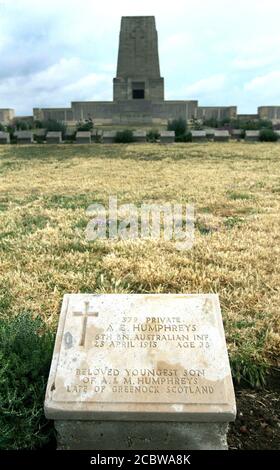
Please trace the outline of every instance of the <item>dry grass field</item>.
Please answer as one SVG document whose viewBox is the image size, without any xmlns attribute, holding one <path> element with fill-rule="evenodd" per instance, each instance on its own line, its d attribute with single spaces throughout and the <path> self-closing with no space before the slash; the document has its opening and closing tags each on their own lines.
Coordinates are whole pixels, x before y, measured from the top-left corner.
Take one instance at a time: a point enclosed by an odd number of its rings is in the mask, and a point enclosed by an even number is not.
<svg viewBox="0 0 280 470">
<path fill-rule="evenodd" d="M 233 372 L 252 381 L 257 381 L 266 365 L 279 366 L 280 336 L 280 276 L 279 272 L 280 232 L 280 144 L 211 143 L 207 144 L 178 144 L 167 146 L 152 144 L 108 145 L 12 146 L 0 148 L 0 257 L 0 308 L 2 316 L 13 315 L 26 311 L 42 316 L 49 325 L 56 327 L 63 294 L 73 292 L 160 293 L 219 293 Z M 165 202 L 190 203 L 195 204 L 196 216 L 195 246 L 189 251 L 177 251 L 172 242 L 158 241 L 85 241 L 84 231 L 89 219 L 84 210 L 92 203 L 101 201 L 107 208 L 109 195 L 117 195 L 120 203 Z"/>
</svg>

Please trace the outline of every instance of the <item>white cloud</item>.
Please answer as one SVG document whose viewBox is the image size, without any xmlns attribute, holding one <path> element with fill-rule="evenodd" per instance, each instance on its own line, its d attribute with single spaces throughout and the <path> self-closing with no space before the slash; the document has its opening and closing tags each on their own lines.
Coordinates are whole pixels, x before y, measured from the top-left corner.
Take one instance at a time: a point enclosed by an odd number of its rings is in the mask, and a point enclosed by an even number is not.
<svg viewBox="0 0 280 470">
<path fill-rule="evenodd" d="M 269 34 L 267 31 L 266 35 L 262 33 L 256 37 L 252 36 L 245 41 L 241 39 L 235 41 L 231 46 L 235 56 L 232 62 L 232 66 L 236 69 L 241 70 L 251 70 L 261 68 L 275 64 L 280 61 L 280 34 Z"/>
<path fill-rule="evenodd" d="M 67 59 L 63 58 L 57 63 L 45 69 L 45 70 L 34 73 L 28 78 L 24 75 L 13 77 L 0 81 L 0 99 L 1 107 L 14 107 L 16 102 L 17 114 L 31 114 L 33 107 L 69 107 L 71 101 L 88 100 L 111 100 L 112 79 L 110 74 L 102 73 L 89 73 L 90 64 L 77 58 L 73 58 Z M 6 96 L 12 96 L 12 100 L 8 101 Z"/>
<path fill-rule="evenodd" d="M 104 72 L 111 73 L 112 77 L 115 72 L 116 72 L 117 64 L 113 63 L 100 63 L 98 66 L 99 70 Z"/>
<path fill-rule="evenodd" d="M 219 91 L 223 89 L 225 85 L 226 81 L 226 76 L 223 74 L 217 74 L 207 78 L 199 80 L 196 82 L 184 88 L 184 92 L 188 97 L 192 96 L 194 97 L 200 95 L 204 95 L 210 93 Z"/>
<path fill-rule="evenodd" d="M 260 93 L 264 96 L 272 96 L 274 95 L 280 97 L 280 89 L 279 85 L 280 81 L 280 70 L 274 71 L 262 76 L 259 76 L 246 83 L 244 86 L 245 91 L 249 92 Z"/>
<path fill-rule="evenodd" d="M 242 70 L 251 70 L 255 69 L 262 68 L 273 63 L 275 59 L 275 57 L 271 56 L 263 56 L 261 57 L 257 57 L 239 58 L 235 59 L 232 63 L 232 65 L 235 69 Z"/>
<path fill-rule="evenodd" d="M 28 87 L 33 88 L 39 87 L 40 88 L 51 89 L 60 85 L 64 85 L 78 78 L 82 71 L 83 65 L 80 59 L 75 57 L 69 59 L 61 58 L 58 63 L 52 65 L 46 69 L 37 73 L 33 74 L 28 84 Z"/>
<path fill-rule="evenodd" d="M 175 50 L 177 55 L 178 53 L 178 49 L 184 49 L 186 50 L 192 46 L 193 40 L 193 39 L 190 33 L 183 31 L 182 31 L 169 36 L 164 40 L 161 46 L 161 53 L 174 53 Z"/>
<path fill-rule="evenodd" d="M 76 82 L 72 83 L 68 85 L 63 88 L 63 92 L 68 96 L 72 96 L 71 101 L 84 100 L 96 100 L 105 99 L 109 100 L 111 98 L 110 93 L 111 95 L 112 80 L 111 75 L 92 73 L 81 78 Z"/>
</svg>

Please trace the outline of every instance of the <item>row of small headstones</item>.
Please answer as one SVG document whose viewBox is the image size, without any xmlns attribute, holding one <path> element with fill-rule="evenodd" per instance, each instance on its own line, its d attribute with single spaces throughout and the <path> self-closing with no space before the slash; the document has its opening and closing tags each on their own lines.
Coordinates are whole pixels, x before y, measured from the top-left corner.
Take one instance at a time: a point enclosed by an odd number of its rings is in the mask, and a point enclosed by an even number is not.
<svg viewBox="0 0 280 470">
<path fill-rule="evenodd" d="M 240 129 L 232 129 L 231 131 L 225 130 L 206 130 L 190 131 L 193 141 L 198 140 L 214 140 L 214 141 L 234 139 L 236 140 L 240 140 L 244 139 L 246 141 L 259 141 L 261 136 L 261 130 L 248 130 L 244 131 Z M 278 139 L 280 139 L 280 131 L 275 130 L 274 133 L 278 135 Z"/>
<path fill-rule="evenodd" d="M 60 131 L 47 131 L 43 129 L 32 131 L 16 131 L 13 136 L 13 141 L 19 143 L 33 143 L 34 141 L 54 143 L 62 143 L 63 139 L 63 133 Z M 79 143 L 86 142 L 84 143 L 99 142 L 114 142 L 117 135 L 117 131 L 97 131 L 79 131 L 75 133 L 71 132 L 66 132 L 64 139 L 65 142 L 71 142 L 75 141 Z M 174 142 L 175 138 L 175 131 L 160 131 L 159 135 L 160 141 L 169 141 Z M 147 141 L 147 131 L 133 131 L 132 136 L 134 141 Z M 0 132 L 0 143 L 11 143 L 10 133 L 6 132 Z"/>
<path fill-rule="evenodd" d="M 54 143 L 62 143 L 62 132 L 56 131 L 46 131 L 42 129 L 35 131 L 16 131 L 14 137 L 17 143 L 33 143 L 35 137 L 35 141 Z M 221 130 L 205 131 L 201 130 L 197 131 L 193 130 L 191 133 L 193 141 L 214 140 L 218 141 L 221 140 L 225 141 L 231 138 L 241 140 L 242 136 L 242 130 L 232 130 L 230 134 L 228 130 Z M 76 134 L 76 142 L 92 143 L 90 141 L 107 142 L 113 143 L 118 131 L 96 131 L 92 132 L 88 131 L 78 131 Z M 161 131 L 159 133 L 161 142 L 175 142 L 175 131 Z M 145 142 L 147 139 L 147 131 L 133 131 L 133 137 L 135 141 Z M 260 137 L 260 131 L 256 130 L 257 131 L 245 131 L 245 140 L 253 140 L 258 141 Z M 10 134 L 7 132 L 0 132 L 0 143 L 10 143 Z M 66 133 L 66 142 L 72 141 L 75 135 Z M 280 140 L 280 131 L 275 131 L 278 135 Z"/>
</svg>

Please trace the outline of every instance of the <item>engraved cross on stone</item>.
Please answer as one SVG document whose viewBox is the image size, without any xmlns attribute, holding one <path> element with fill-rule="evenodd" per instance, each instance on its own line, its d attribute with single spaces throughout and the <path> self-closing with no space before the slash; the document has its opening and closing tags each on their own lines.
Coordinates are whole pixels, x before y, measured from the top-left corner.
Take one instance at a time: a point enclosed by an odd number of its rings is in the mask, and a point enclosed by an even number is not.
<svg viewBox="0 0 280 470">
<path fill-rule="evenodd" d="M 90 312 L 89 310 L 89 306 L 90 302 L 89 301 L 85 301 L 85 309 L 84 311 L 74 312 L 73 313 L 74 316 L 78 316 L 83 317 L 83 323 L 81 339 L 79 345 L 80 346 L 85 346 L 86 335 L 87 321 L 89 317 L 98 317 L 99 313 L 97 312 Z"/>
</svg>

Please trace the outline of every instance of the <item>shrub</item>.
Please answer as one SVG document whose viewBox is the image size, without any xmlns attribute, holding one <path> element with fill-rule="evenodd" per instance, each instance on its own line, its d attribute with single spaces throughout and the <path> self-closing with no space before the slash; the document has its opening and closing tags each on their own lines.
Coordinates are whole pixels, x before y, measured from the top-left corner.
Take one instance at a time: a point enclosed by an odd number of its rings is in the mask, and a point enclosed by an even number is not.
<svg viewBox="0 0 280 470">
<path fill-rule="evenodd" d="M 64 135 L 64 140 L 68 142 L 72 142 L 73 143 L 75 139 L 76 133 L 76 132 L 75 128 L 67 128 Z"/>
<path fill-rule="evenodd" d="M 229 118 L 223 118 L 222 120 L 221 118 L 220 125 L 225 128 L 229 128 L 231 124 L 231 119 Z"/>
<path fill-rule="evenodd" d="M 42 127 L 48 131 L 59 131 L 63 133 L 63 135 L 64 135 L 66 131 L 66 127 L 63 123 L 52 119 L 48 119 L 48 120 L 42 122 Z"/>
<path fill-rule="evenodd" d="M 94 124 L 92 120 L 93 119 L 89 119 L 85 121 L 80 121 L 77 125 L 77 131 L 89 131 L 93 130 Z"/>
<path fill-rule="evenodd" d="M 194 130 L 202 130 L 203 128 L 202 121 L 196 118 L 192 118 L 190 124 L 191 128 Z"/>
<path fill-rule="evenodd" d="M 273 129 L 273 125 L 272 121 L 268 120 L 261 119 L 258 121 L 259 125 L 259 129 L 267 128 L 268 129 Z"/>
<path fill-rule="evenodd" d="M 275 133 L 273 129 L 262 129 L 260 132 L 260 138 L 259 136 L 260 141 L 265 142 L 275 142 L 278 140 L 278 136 L 276 132 Z"/>
<path fill-rule="evenodd" d="M 127 130 L 119 131 L 116 133 L 115 142 L 118 143 L 129 143 L 134 142 L 133 131 L 129 129 L 125 129 Z"/>
<path fill-rule="evenodd" d="M 5 129 L 5 128 L 0 122 L 0 131 L 4 131 Z"/>
<path fill-rule="evenodd" d="M 246 130 L 255 130 L 268 129 L 272 129 L 273 125 L 271 121 L 261 119 L 257 120 L 239 119 L 234 119 L 236 120 L 231 120 L 230 124 L 232 128 Z"/>
<path fill-rule="evenodd" d="M 101 143 L 102 139 L 102 135 L 96 130 L 92 135 L 92 140 L 96 143 Z"/>
<path fill-rule="evenodd" d="M 203 121 L 204 126 L 212 128 L 229 129 L 234 129 L 251 130 L 272 129 L 273 125 L 270 120 L 258 119 L 254 120 L 240 118 L 233 119 L 225 118 L 221 120 L 217 120 L 216 118 L 210 118 Z"/>
<path fill-rule="evenodd" d="M 192 142 L 192 136 L 191 132 L 186 132 L 185 137 L 185 142 Z"/>
<path fill-rule="evenodd" d="M 150 129 L 152 130 L 148 131 L 147 136 L 147 141 L 150 142 L 154 143 L 158 141 L 160 138 L 160 134 L 158 130 Z"/>
<path fill-rule="evenodd" d="M 16 130 L 23 130 L 21 131 L 29 130 L 33 128 L 33 122 L 29 121 L 19 120 L 17 120 L 14 122 L 14 126 Z"/>
<path fill-rule="evenodd" d="M 220 124 L 220 122 L 215 118 L 211 118 L 209 119 L 205 119 L 203 123 L 204 125 L 204 126 L 212 128 L 218 128 Z"/>
<path fill-rule="evenodd" d="M 192 142 L 192 136 L 191 132 L 186 132 L 185 134 L 177 136 L 175 136 L 175 142 Z"/>
<path fill-rule="evenodd" d="M 175 119 L 171 121 L 168 122 L 168 130 L 176 131 L 175 132 L 175 137 L 180 137 L 186 135 L 187 127 L 187 123 L 185 119 L 181 118 L 177 119 Z"/>
<path fill-rule="evenodd" d="M 38 129 L 38 127 L 33 131 L 34 139 L 37 143 L 44 143 L 44 142 L 46 139 L 47 130 L 39 127 Z"/>
<path fill-rule="evenodd" d="M 42 121 L 38 120 L 35 120 L 34 123 L 34 128 L 37 129 L 41 129 L 43 128 L 43 124 Z"/>
<path fill-rule="evenodd" d="M 13 143 L 13 144 L 17 142 L 17 140 L 15 136 L 15 133 L 17 129 L 16 130 L 15 124 L 10 124 L 6 126 L 6 130 L 10 135 L 11 143 Z"/>
<path fill-rule="evenodd" d="M 12 450 L 21 449 L 37 449 L 48 443 L 54 435 L 53 425 L 44 418 L 43 405 L 47 379 L 52 355 L 54 337 L 39 317 L 34 320 L 31 315 L 25 313 L 13 318 L 0 320 L 0 430 L 0 449 Z"/>
</svg>

